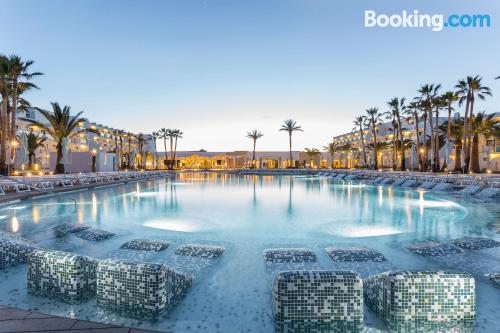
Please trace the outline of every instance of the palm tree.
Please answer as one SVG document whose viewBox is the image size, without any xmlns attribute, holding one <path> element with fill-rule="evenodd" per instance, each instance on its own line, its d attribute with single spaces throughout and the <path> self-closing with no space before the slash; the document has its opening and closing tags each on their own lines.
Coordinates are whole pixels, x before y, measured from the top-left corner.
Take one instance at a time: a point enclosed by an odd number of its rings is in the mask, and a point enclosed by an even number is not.
<svg viewBox="0 0 500 333">
<path fill-rule="evenodd" d="M 406 108 L 405 101 L 407 100 L 404 98 L 399 99 L 396 97 L 392 99 L 386 104 L 391 108 L 390 112 L 397 124 L 398 131 L 399 135 L 399 140 L 398 140 L 401 144 L 400 148 L 401 152 L 401 170 L 406 170 L 405 161 L 405 150 L 403 144 L 404 144 L 402 126 L 401 118 L 401 114 L 403 113 Z"/>
<path fill-rule="evenodd" d="M 359 131 L 360 138 L 361 142 L 362 151 L 363 159 L 363 165 L 366 169 L 367 165 L 366 154 L 365 149 L 364 136 L 363 131 L 363 127 L 366 122 L 366 116 L 357 116 L 353 122 L 353 123 Z"/>
<path fill-rule="evenodd" d="M 324 151 L 329 153 L 331 158 L 331 166 L 333 170 L 335 167 L 334 161 L 335 153 L 339 152 L 340 150 L 340 145 L 334 142 L 332 142 L 327 145 L 322 147 Z"/>
<path fill-rule="evenodd" d="M 373 165 L 376 165 L 378 169 L 378 158 L 379 154 L 381 157 L 382 153 L 378 153 L 385 150 L 386 150 L 390 148 L 390 144 L 386 142 L 376 142 L 376 144 L 375 141 L 366 145 L 366 149 L 367 148 L 372 151 L 372 156 L 374 156 L 374 160 Z M 383 167 L 383 161 L 381 161 L 381 167 Z"/>
<path fill-rule="evenodd" d="M 41 147 L 43 147 L 45 142 L 48 139 L 44 136 L 40 136 L 31 132 L 27 135 L 27 139 L 28 161 L 28 169 L 30 169 L 32 164 L 35 163 L 36 159 L 36 150 Z"/>
<path fill-rule="evenodd" d="M 176 129 L 171 132 L 173 132 L 174 144 L 174 149 L 173 154 L 172 163 L 175 167 L 176 164 L 175 160 L 176 161 L 177 143 L 179 138 L 182 138 L 182 136 L 184 133 L 178 129 Z"/>
<path fill-rule="evenodd" d="M 134 135 L 138 142 L 139 152 L 140 159 L 141 163 L 140 168 L 143 169 L 145 168 L 145 161 L 143 157 L 144 153 L 144 144 L 150 140 L 149 137 L 147 140 L 144 135 L 145 134 L 140 133 L 136 136 Z"/>
<path fill-rule="evenodd" d="M 435 139 L 433 122 L 432 111 L 433 104 L 432 103 L 433 99 L 438 95 L 438 92 L 441 87 L 440 84 L 426 84 L 421 86 L 421 87 L 418 91 L 421 95 L 420 105 L 421 105 L 424 111 L 424 117 L 423 115 L 424 125 L 424 134 L 424 165 L 426 170 L 428 162 L 427 148 L 428 148 L 426 131 L 427 133 L 427 126 L 426 122 L 429 121 L 429 128 L 431 132 L 430 141 L 431 139 L 431 161 L 435 161 L 434 157 L 435 153 L 436 153 L 434 149 L 435 145 Z"/>
<path fill-rule="evenodd" d="M 247 132 L 246 137 L 251 139 L 253 140 L 253 144 L 252 163 L 252 168 L 255 168 L 256 166 L 256 143 L 259 138 L 263 137 L 264 134 L 261 132 L 255 129 L 254 130 Z"/>
<path fill-rule="evenodd" d="M 422 156 L 420 152 L 420 147 L 421 143 L 420 141 L 419 118 L 420 105 L 417 97 L 417 100 L 412 101 L 414 102 L 409 103 L 408 107 L 405 109 L 404 114 L 410 116 L 413 120 L 415 124 L 416 137 L 415 142 L 418 159 L 419 169 L 419 171 L 423 171 L 423 165 Z"/>
<path fill-rule="evenodd" d="M 486 139 L 492 136 L 496 137 L 500 137 L 500 121 L 495 119 L 495 114 L 486 115 L 484 111 L 472 117 L 472 133 L 473 137 L 472 140 L 471 155 L 470 168 L 472 172 L 476 173 L 480 173 L 479 152 L 479 136 L 481 135 L 485 137 Z"/>
<path fill-rule="evenodd" d="M 56 145 L 57 153 L 55 173 L 60 174 L 65 173 L 65 165 L 60 163 L 63 156 L 62 145 L 65 139 L 70 139 L 83 131 L 94 131 L 90 130 L 82 130 L 78 128 L 80 122 L 85 122 L 87 118 L 81 118 L 82 111 L 73 116 L 70 115 L 70 106 L 65 106 L 61 109 L 60 105 L 56 102 L 51 102 L 53 112 L 50 112 L 37 108 L 40 113 L 47 121 L 48 125 L 44 123 L 33 120 L 29 120 L 30 122 L 44 130 L 56 141 Z"/>
<path fill-rule="evenodd" d="M 301 127 L 297 125 L 295 120 L 289 119 L 285 120 L 282 126 L 279 131 L 284 131 L 288 132 L 289 138 L 289 167 L 293 167 L 292 164 L 292 159 L 293 161 L 292 154 L 292 136 L 293 132 L 298 131 L 303 131 Z"/>
<path fill-rule="evenodd" d="M 0 92 L 1 96 L 0 111 L 0 127 L 1 131 L 0 152 L 0 174 L 4 175 L 8 175 L 7 154 L 6 148 L 8 145 L 9 134 L 8 125 L 8 115 L 9 93 L 8 93 L 10 84 L 9 75 L 10 69 L 10 65 L 7 57 L 0 55 Z"/>
<path fill-rule="evenodd" d="M 383 115 L 379 113 L 378 108 L 374 107 L 376 108 L 371 108 L 366 110 L 367 115 L 367 122 L 371 128 L 372 134 L 372 141 L 374 149 L 372 152 L 374 156 L 373 160 L 374 162 L 373 166 L 375 170 L 378 169 L 377 156 L 377 148 L 378 150 L 377 141 L 377 135 L 376 137 L 377 127 L 380 122 L 381 122 L 381 118 Z"/>
<path fill-rule="evenodd" d="M 349 158 L 348 154 L 354 149 L 350 143 L 345 143 L 339 147 L 339 151 L 345 154 L 346 161 L 345 165 L 346 169 L 349 168 Z"/>
<path fill-rule="evenodd" d="M 309 158 L 309 162 L 313 161 L 315 162 L 317 156 L 321 154 L 319 150 L 315 148 L 304 148 L 305 153 L 307 154 Z M 311 167 L 311 162 L 310 165 Z"/>
<path fill-rule="evenodd" d="M 475 77 L 469 76 L 465 79 L 459 81 L 455 87 L 460 97 L 459 100 L 459 105 L 462 105 L 465 100 L 466 103 L 464 121 L 463 146 L 462 163 L 462 170 L 465 174 L 468 172 L 471 155 L 471 137 L 473 134 L 472 123 L 475 98 L 483 100 L 488 96 L 492 96 L 490 88 L 481 84 L 482 79 L 478 74 Z"/>
<path fill-rule="evenodd" d="M 451 126 L 452 128 L 451 115 L 452 111 L 454 110 L 452 106 L 456 101 L 458 101 L 459 97 L 457 93 L 452 91 L 448 91 L 441 95 L 441 99 L 443 103 L 446 107 L 448 111 L 447 120 L 446 140 L 445 151 L 446 151 L 445 156 L 444 163 L 442 168 L 443 170 L 447 168 L 448 164 L 449 148 L 449 144 L 451 137 Z"/>
<path fill-rule="evenodd" d="M 441 132 L 447 133 L 449 124 L 450 126 L 450 137 L 453 142 L 453 146 L 455 151 L 455 155 L 454 160 L 455 160 L 454 171 L 459 173 L 462 169 L 461 161 L 462 159 L 462 143 L 464 126 L 464 122 L 462 117 L 455 118 L 457 119 L 450 120 L 451 124 L 446 122 L 441 125 Z"/>
<path fill-rule="evenodd" d="M 154 147 L 154 168 L 157 169 L 158 169 L 158 160 L 157 145 L 157 140 L 161 138 L 160 134 L 156 131 L 153 131 L 151 135 L 153 141 Z"/>
<path fill-rule="evenodd" d="M 165 156 L 164 161 L 168 160 L 167 159 L 167 147 L 166 142 L 168 138 L 169 140 L 169 134 L 170 130 L 165 128 L 161 128 L 163 129 L 160 129 L 158 133 L 159 133 L 160 137 L 161 138 L 163 139 L 164 147 L 164 154 Z"/>
</svg>

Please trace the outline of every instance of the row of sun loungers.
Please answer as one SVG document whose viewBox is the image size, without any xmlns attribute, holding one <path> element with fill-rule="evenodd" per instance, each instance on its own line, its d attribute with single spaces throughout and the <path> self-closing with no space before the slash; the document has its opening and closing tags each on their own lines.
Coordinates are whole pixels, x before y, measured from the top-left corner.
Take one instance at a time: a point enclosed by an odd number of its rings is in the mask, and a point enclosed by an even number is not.
<svg viewBox="0 0 500 333">
<path fill-rule="evenodd" d="M 79 174 L 55 175 L 33 176 L 26 177 L 20 176 L 13 176 L 0 179 L 0 195 L 5 195 L 5 191 L 14 191 L 18 193 L 34 191 L 50 191 L 57 187 L 70 187 L 104 183 L 109 183 L 119 181 L 124 181 L 146 179 L 158 177 L 167 174 L 162 171 L 131 171 L 123 172 L 118 172 L 83 173 Z"/>
</svg>

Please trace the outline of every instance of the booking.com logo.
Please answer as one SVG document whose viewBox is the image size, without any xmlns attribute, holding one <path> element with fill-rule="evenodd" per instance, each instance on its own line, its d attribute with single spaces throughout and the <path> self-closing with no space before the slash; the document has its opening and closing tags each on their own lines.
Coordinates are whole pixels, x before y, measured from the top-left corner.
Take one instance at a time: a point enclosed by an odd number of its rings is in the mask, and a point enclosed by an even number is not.
<svg viewBox="0 0 500 333">
<path fill-rule="evenodd" d="M 489 28 L 491 24 L 490 14 L 452 14 L 446 17 L 444 14 L 420 14 L 417 9 L 410 13 L 404 10 L 399 14 L 388 15 L 384 14 L 378 14 L 372 10 L 365 10 L 365 27 L 370 28 L 375 27 L 412 28 L 429 28 L 433 31 L 441 31 L 445 28 Z"/>
</svg>

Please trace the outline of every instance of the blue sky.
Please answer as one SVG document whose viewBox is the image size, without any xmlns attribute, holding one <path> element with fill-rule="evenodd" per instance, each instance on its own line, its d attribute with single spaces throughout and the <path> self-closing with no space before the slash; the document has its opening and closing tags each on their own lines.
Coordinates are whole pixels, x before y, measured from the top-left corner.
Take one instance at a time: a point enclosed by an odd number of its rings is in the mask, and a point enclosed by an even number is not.
<svg viewBox="0 0 500 333">
<path fill-rule="evenodd" d="M 385 109 L 385 102 L 394 96 L 413 98 L 422 83 L 439 83 L 448 88 L 465 75 L 482 74 L 485 83 L 493 89 L 494 97 L 478 105 L 478 110 L 499 111 L 500 80 L 493 80 L 500 72 L 500 28 L 500 3 L 488 0 L 464 1 L 449 0 L 427 1 L 241 0 L 148 0 L 144 1 L 102 0 L 0 0 L 3 16 L 0 37 L 0 53 L 15 53 L 36 61 L 34 68 L 45 73 L 37 82 L 42 89 L 27 96 L 33 105 L 48 108 L 50 100 L 71 105 L 74 111 L 84 110 L 86 116 L 92 120 L 128 130 L 150 132 L 161 127 L 178 128 L 186 133 L 178 149 L 236 150 L 251 149 L 251 143 L 244 134 L 255 127 L 266 134 L 259 142 L 258 150 L 287 150 L 287 136 L 278 130 L 283 119 L 294 118 L 305 130 L 294 137 L 294 148 L 323 147 L 333 136 L 352 129 L 352 118 L 373 105 Z M 425 29 L 369 29 L 364 27 L 364 11 L 369 9 L 388 14 L 417 9 L 422 13 L 438 14 L 490 14 L 492 25 L 489 29 L 446 29 L 438 33 Z"/>
</svg>

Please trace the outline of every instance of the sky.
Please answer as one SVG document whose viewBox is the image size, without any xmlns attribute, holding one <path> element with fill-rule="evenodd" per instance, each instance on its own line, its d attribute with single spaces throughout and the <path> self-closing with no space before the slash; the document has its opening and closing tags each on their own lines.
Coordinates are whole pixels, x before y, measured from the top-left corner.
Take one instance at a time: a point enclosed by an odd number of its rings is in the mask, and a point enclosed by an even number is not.
<svg viewBox="0 0 500 333">
<path fill-rule="evenodd" d="M 179 143 L 179 150 L 231 151 L 252 149 L 252 141 L 244 136 L 247 131 L 257 129 L 265 133 L 256 146 L 260 150 L 288 150 L 287 134 L 278 131 L 284 119 L 294 118 L 304 131 L 293 136 L 294 149 L 321 148 L 335 136 L 352 130 L 352 119 L 372 106 L 387 110 L 386 102 L 393 97 L 414 98 L 420 85 L 427 83 L 441 83 L 444 89 L 451 89 L 457 80 L 469 75 L 481 74 L 495 96 L 478 104 L 476 110 L 500 111 L 500 80 L 493 79 L 500 74 L 500 2 L 488 0 L 421 0 L 417 1 L 377 0 L 339 1 L 333 0 L 86 0 L 0 0 L 2 27 L 0 31 L 0 53 L 15 54 L 36 61 L 32 69 L 46 74 L 35 81 L 42 88 L 25 96 L 33 105 L 48 109 L 52 100 L 71 107 L 74 112 L 83 110 L 86 117 L 95 122 L 130 131 L 148 133 L 163 127 L 181 129 L 185 136 Z M 480 29 L 459 28 L 433 32 L 429 29 L 391 28 L 365 28 L 364 10 L 373 10 L 384 15 L 416 10 L 431 14 L 490 14 L 492 27 Z"/>
</svg>

